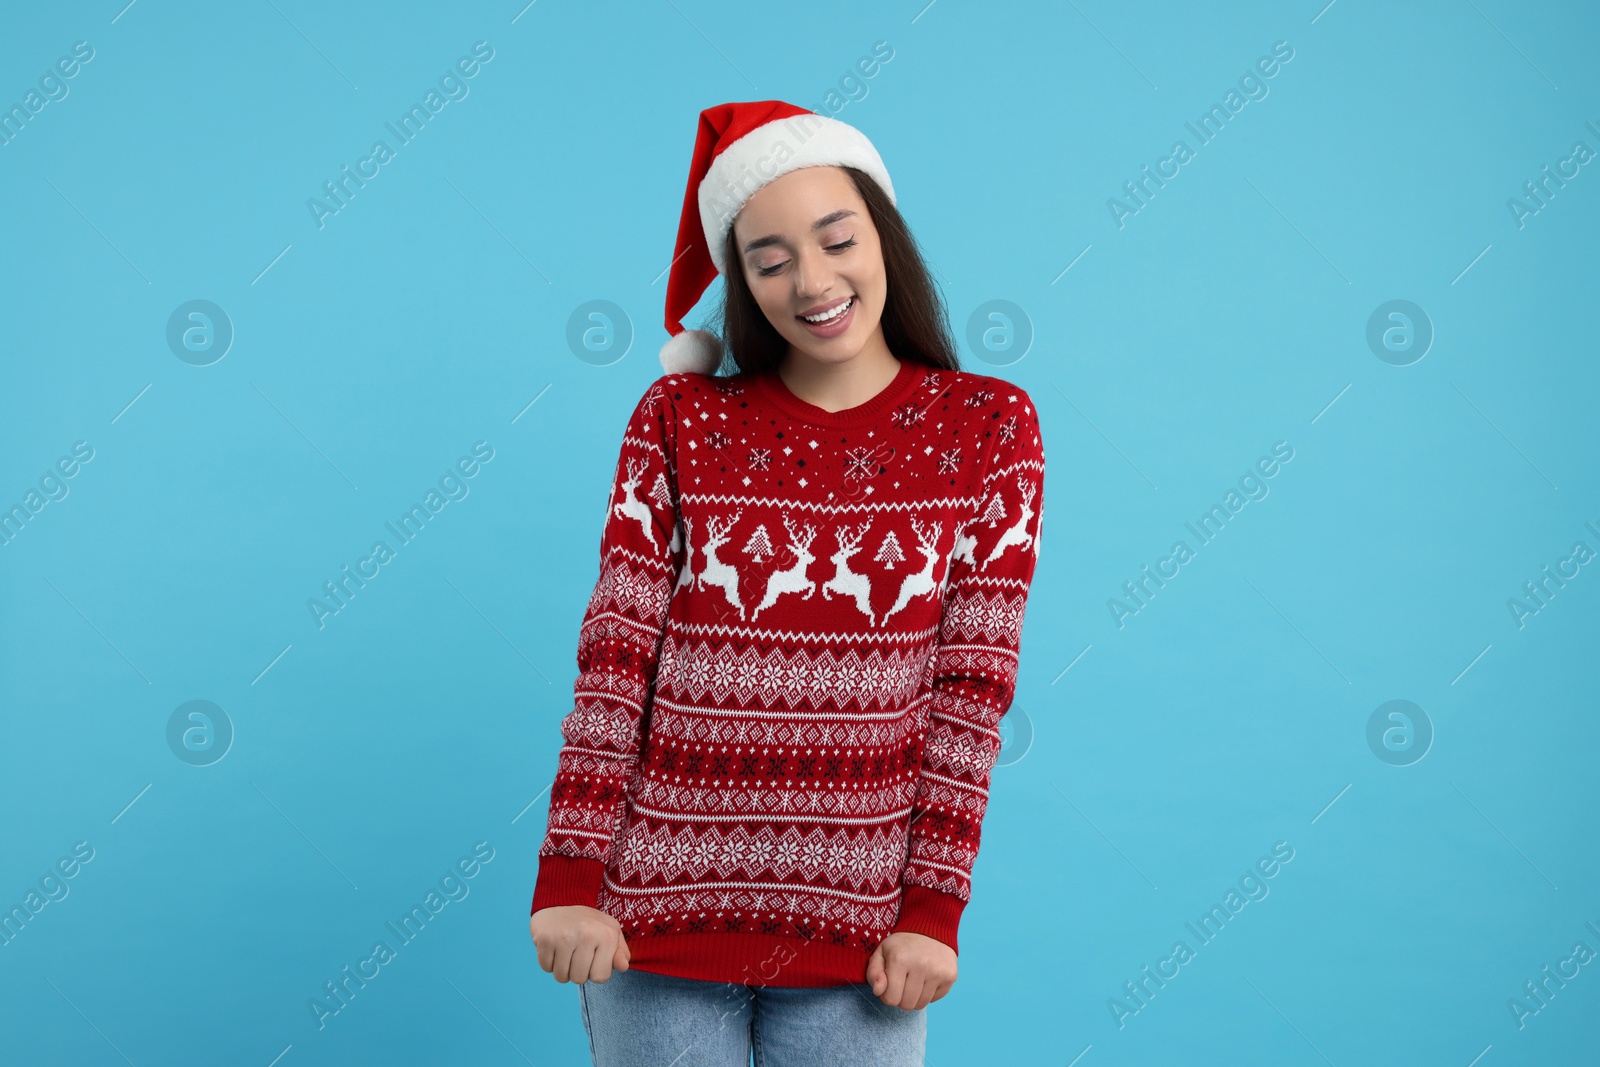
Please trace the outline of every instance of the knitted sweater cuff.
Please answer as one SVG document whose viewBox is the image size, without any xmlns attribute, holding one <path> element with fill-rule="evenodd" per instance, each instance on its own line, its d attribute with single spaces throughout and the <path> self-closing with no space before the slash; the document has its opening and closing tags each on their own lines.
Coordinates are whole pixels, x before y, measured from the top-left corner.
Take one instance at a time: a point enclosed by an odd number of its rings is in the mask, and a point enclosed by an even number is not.
<svg viewBox="0 0 1600 1067">
<path fill-rule="evenodd" d="M 596 908 L 605 866 L 602 861 L 554 854 L 540 856 L 530 914 L 547 907 L 581 905 Z"/>
<path fill-rule="evenodd" d="M 920 885 L 907 885 L 902 887 L 902 899 L 899 917 L 892 931 L 918 933 L 939 940 L 958 953 L 957 930 L 966 902 L 958 897 Z"/>
</svg>

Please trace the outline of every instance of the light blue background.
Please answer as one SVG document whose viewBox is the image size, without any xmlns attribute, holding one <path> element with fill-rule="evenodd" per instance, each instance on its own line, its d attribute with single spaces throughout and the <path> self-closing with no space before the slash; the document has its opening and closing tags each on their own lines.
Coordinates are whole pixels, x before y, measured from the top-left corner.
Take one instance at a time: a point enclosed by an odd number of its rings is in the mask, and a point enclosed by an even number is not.
<svg viewBox="0 0 1600 1067">
<path fill-rule="evenodd" d="M 81 39 L 95 56 L 0 154 L 7 223 L 0 265 L 0 501 L 9 509 L 80 439 L 95 456 L 1 553 L 0 905 L 17 902 L 80 840 L 95 856 L 0 954 L 0 1030 L 14 1062 L 93 1064 L 585 1063 L 576 992 L 539 971 L 525 922 L 608 485 L 627 412 L 659 370 L 663 294 L 699 109 L 728 100 L 780 98 L 817 109 L 878 40 L 895 53 L 837 114 L 873 138 L 945 292 L 958 336 L 986 300 L 1011 300 L 1031 324 L 1029 351 L 963 352 L 966 368 L 1016 380 L 1041 407 L 1049 466 L 1045 533 L 1013 715 L 1035 732 L 997 771 L 954 992 L 930 1008 L 930 1063 L 1455 1065 L 1592 1064 L 1600 1037 L 1600 963 L 1590 963 L 1519 1030 L 1506 1003 L 1583 941 L 1600 951 L 1596 693 L 1600 566 L 1591 562 L 1520 629 L 1506 603 L 1600 525 L 1594 418 L 1600 164 L 1590 163 L 1520 229 L 1505 202 L 1580 140 L 1600 151 L 1599 17 L 1591 5 L 1468 0 L 1283 4 L 819 4 L 759 10 L 737 3 L 330 5 L 286 0 L 223 6 L 145 1 L 20 7 L 0 34 L 0 102 L 10 106 Z M 468 487 L 320 630 L 306 605 L 479 440 L 496 450 Z M 1119 230 L 1106 205 L 1279 40 L 1295 52 L 1254 101 Z M 1294 459 L 1122 629 L 1106 605 L 1279 440 Z M 1109 1004 L 1279 840 L 1296 850 L 1269 887 L 1119 1030 Z M 481 39 L 495 57 L 322 229 L 305 205 Z M 307 1004 L 481 840 L 495 858 L 320 1031 Z M 1424 359 L 1394 367 L 1366 346 L 1368 315 L 1393 298 L 1420 304 L 1437 332 Z M 1437 733 L 1423 760 L 1394 767 L 1367 746 L 1368 717 L 1393 698 L 1416 702 Z M 195 768 L 167 746 L 168 718 L 195 698 L 224 708 L 236 733 L 225 759 Z M 168 317 L 195 298 L 217 303 L 237 333 L 224 359 L 194 367 L 166 345 Z M 626 354 L 570 348 L 568 318 L 595 298 L 624 308 L 634 337 Z"/>
</svg>

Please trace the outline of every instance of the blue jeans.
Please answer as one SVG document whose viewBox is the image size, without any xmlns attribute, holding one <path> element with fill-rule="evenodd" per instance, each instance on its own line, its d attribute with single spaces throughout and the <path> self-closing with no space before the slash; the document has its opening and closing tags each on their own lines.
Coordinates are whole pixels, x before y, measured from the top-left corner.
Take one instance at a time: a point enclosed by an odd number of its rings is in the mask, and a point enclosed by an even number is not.
<svg viewBox="0 0 1600 1067">
<path fill-rule="evenodd" d="M 752 1062 L 758 1067 L 923 1067 L 926 1040 L 926 1009 L 911 1011 L 885 1005 L 865 983 L 825 987 L 785 988 L 696 980 L 632 969 L 613 973 L 607 981 L 578 984 L 582 1014 L 595 1067 L 745 1067 Z"/>
</svg>

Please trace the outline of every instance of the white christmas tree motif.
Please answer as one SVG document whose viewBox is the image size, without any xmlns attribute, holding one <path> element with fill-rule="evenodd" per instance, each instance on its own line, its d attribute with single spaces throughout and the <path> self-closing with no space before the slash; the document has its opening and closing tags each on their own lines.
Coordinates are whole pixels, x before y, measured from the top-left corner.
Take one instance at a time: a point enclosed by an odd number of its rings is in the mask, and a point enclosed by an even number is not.
<svg viewBox="0 0 1600 1067">
<path fill-rule="evenodd" d="M 937 588 L 932 576 L 934 567 L 940 556 L 937 546 L 943 523 L 935 522 L 925 526 L 912 517 L 911 522 L 918 544 L 917 551 L 924 555 L 924 564 L 918 572 L 908 575 L 903 580 L 895 604 L 880 620 L 880 625 L 887 625 L 888 619 L 910 603 L 913 598 L 936 594 Z"/>
<path fill-rule="evenodd" d="M 769 535 L 763 523 L 754 531 L 742 550 L 757 562 L 764 562 L 774 551 Z"/>
<path fill-rule="evenodd" d="M 651 497 L 665 510 L 672 510 L 672 501 L 669 486 L 665 477 L 664 473 L 658 472 L 655 482 L 651 490 Z"/>
<path fill-rule="evenodd" d="M 1033 535 L 1027 532 L 1026 527 L 1035 514 L 1032 504 L 1036 494 L 1035 487 L 1028 482 L 1025 476 L 1019 476 L 1016 481 L 1021 499 L 1021 513 L 1017 521 L 1005 530 L 979 568 L 981 570 L 1001 556 L 1007 548 L 1014 546 L 1029 548 L 1033 546 L 1035 539 Z"/>
<path fill-rule="evenodd" d="M 885 537 L 882 542 L 875 558 L 876 561 L 884 564 L 886 569 L 893 570 L 896 563 L 903 561 L 905 557 L 895 533 L 892 529 Z"/>
<path fill-rule="evenodd" d="M 870 605 L 871 584 L 868 576 L 851 571 L 847 562 L 849 557 L 859 552 L 859 545 L 871 523 L 871 519 L 849 532 L 843 527 L 834 528 L 835 537 L 839 547 L 829 558 L 836 568 L 835 574 L 822 587 L 824 599 L 829 600 L 834 593 L 853 598 L 859 611 L 868 617 L 870 625 L 875 625 L 876 621 Z"/>
<path fill-rule="evenodd" d="M 765 594 L 759 605 L 751 613 L 750 618 L 752 622 L 759 612 L 775 604 L 778 598 L 785 593 L 803 592 L 803 599 L 809 599 L 816 589 L 816 583 L 806 577 L 806 569 L 816 559 L 809 549 L 817 528 L 809 525 L 798 531 L 786 515 L 783 520 L 789 538 L 788 547 L 795 557 L 795 563 L 787 569 L 775 571 L 769 575 Z"/>
<path fill-rule="evenodd" d="M 628 476 L 621 484 L 625 499 L 615 504 L 612 509 L 612 514 L 623 519 L 634 519 L 640 523 L 645 536 L 653 546 L 656 542 L 650 506 L 636 496 L 636 491 L 642 480 L 647 463 L 644 459 L 635 460 L 631 458 L 627 460 Z"/>
<path fill-rule="evenodd" d="M 992 526 L 1004 517 L 1006 513 L 1001 493 L 997 490 L 980 519 Z"/>
<path fill-rule="evenodd" d="M 708 535 L 703 551 L 706 561 L 704 569 L 694 577 L 695 590 L 702 589 L 706 584 L 722 588 L 729 603 L 738 609 L 741 621 L 745 620 L 745 608 L 740 599 L 737 569 L 716 558 L 716 550 L 729 542 L 729 534 L 743 511 L 738 511 L 721 524 L 714 518 L 707 519 Z"/>
</svg>

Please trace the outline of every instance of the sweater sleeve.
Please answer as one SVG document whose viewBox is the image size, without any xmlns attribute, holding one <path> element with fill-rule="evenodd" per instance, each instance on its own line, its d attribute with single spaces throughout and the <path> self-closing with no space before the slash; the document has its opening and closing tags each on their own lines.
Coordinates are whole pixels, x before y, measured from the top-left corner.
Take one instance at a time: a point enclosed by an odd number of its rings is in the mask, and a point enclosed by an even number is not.
<svg viewBox="0 0 1600 1067">
<path fill-rule="evenodd" d="M 598 578 L 579 629 L 573 708 L 560 723 L 563 741 L 551 790 L 546 834 L 540 849 L 531 913 L 550 906 L 583 905 L 594 908 L 623 809 L 621 803 L 636 768 L 669 605 L 685 554 L 677 532 L 676 423 L 667 379 L 654 382 L 635 407 L 624 434 L 601 536 Z"/>
<path fill-rule="evenodd" d="M 1042 529 L 1044 456 L 1037 412 L 1027 392 L 1006 382 L 990 424 L 994 438 L 986 456 L 977 513 L 962 529 L 950 561 L 941 624 L 934 656 L 930 721 L 911 816 L 908 857 L 901 876 L 902 906 L 893 931 L 922 933 L 957 949 L 957 928 L 970 895 L 970 880 L 978 849 L 992 771 L 1002 745 L 998 725 L 1013 701 L 1025 605 L 1038 556 Z M 967 537 L 976 539 L 964 552 Z"/>
</svg>

